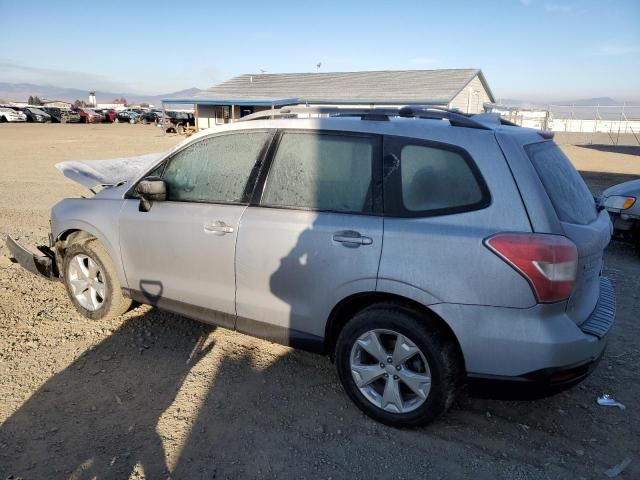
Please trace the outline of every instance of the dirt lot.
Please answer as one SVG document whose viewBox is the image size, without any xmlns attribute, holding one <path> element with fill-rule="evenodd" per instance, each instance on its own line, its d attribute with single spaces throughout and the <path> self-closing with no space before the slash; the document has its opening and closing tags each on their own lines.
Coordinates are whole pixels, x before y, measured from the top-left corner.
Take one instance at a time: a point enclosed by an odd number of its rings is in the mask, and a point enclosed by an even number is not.
<svg viewBox="0 0 640 480">
<path fill-rule="evenodd" d="M 211 327 L 143 306 L 112 322 L 92 322 L 79 317 L 69 305 L 62 285 L 36 278 L 8 260 L 4 239 L 8 233 L 33 246 L 47 241 L 49 208 L 61 198 L 86 193 L 52 168 L 56 162 L 69 159 L 96 159 L 163 151 L 180 140 L 148 125 L 0 125 L 0 444 L 0 479 L 177 478 L 466 478 L 473 479 L 606 478 L 603 472 L 629 456 L 633 461 L 619 478 L 640 478 L 640 393 L 639 370 L 640 252 L 629 244 L 613 241 L 606 254 L 606 273 L 616 285 L 619 309 L 606 354 L 597 371 L 581 385 L 565 393 L 535 402 L 513 402 L 478 399 L 464 395 L 445 418 L 425 429 L 403 432 L 377 424 L 360 413 L 344 394 L 329 360 L 222 329 Z M 640 172 L 640 156 L 569 146 L 565 149 L 596 191 Z M 609 392 L 627 406 L 625 411 L 596 406 L 595 396 Z"/>
</svg>

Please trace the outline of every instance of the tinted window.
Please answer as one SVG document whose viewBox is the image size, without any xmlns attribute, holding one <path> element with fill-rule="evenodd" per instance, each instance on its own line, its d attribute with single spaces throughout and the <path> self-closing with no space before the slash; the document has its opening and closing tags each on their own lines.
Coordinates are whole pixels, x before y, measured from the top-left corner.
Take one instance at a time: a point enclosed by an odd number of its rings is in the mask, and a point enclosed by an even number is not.
<svg viewBox="0 0 640 480">
<path fill-rule="evenodd" d="M 402 148 L 400 166 L 402 199 L 405 209 L 412 212 L 420 212 L 464 207 L 476 204 L 482 200 L 483 194 L 473 173 L 464 157 L 458 153 L 447 150 L 418 145 L 407 145 Z"/>
<path fill-rule="evenodd" d="M 594 198 L 580 175 L 557 145 L 553 142 L 548 141 L 527 145 L 525 149 L 552 203 L 560 220 L 577 224 L 588 224 L 595 220 L 597 215 Z"/>
<path fill-rule="evenodd" d="M 286 132 L 282 137 L 268 176 L 262 200 L 263 205 L 344 212 L 372 212 L 371 186 L 374 143 L 373 138 L 367 138 L 329 134 L 302 133 Z"/>
<path fill-rule="evenodd" d="M 238 203 L 243 201 L 243 195 L 250 175 L 265 141 L 269 134 L 265 132 L 246 132 L 208 138 L 195 143 L 177 153 L 166 167 L 163 177 L 167 184 L 169 200 L 204 202 Z"/>
</svg>

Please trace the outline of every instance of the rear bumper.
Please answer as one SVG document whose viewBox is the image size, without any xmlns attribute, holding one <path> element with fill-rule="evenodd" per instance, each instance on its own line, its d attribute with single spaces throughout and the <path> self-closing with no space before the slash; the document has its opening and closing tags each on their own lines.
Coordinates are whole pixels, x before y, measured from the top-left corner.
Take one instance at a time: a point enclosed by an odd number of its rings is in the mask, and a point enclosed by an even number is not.
<svg viewBox="0 0 640 480">
<path fill-rule="evenodd" d="M 552 367 L 530 372 L 521 376 L 511 377 L 469 374 L 467 379 L 471 395 L 487 398 L 512 399 L 532 399 L 546 397 L 568 389 L 580 383 L 594 371 L 603 356 L 604 350 L 594 359 L 574 365 L 559 367 Z"/>
<path fill-rule="evenodd" d="M 613 324 L 615 313 L 615 296 L 609 280 L 601 277 L 599 298 L 593 313 L 579 326 L 566 314 L 566 302 L 551 304 L 540 304 L 528 309 L 502 308 L 498 307 L 440 304 L 430 307 L 448 323 L 459 341 L 469 379 L 494 380 L 505 382 L 548 384 L 560 388 L 573 385 L 587 376 L 602 355 L 606 346 L 608 332 Z"/>
<path fill-rule="evenodd" d="M 38 248 L 43 255 L 37 255 L 24 248 L 11 237 L 7 236 L 6 244 L 10 252 L 10 258 L 12 258 L 24 268 L 32 273 L 43 277 L 49 280 L 58 280 L 58 275 L 54 253 L 48 246 L 39 246 Z"/>
</svg>

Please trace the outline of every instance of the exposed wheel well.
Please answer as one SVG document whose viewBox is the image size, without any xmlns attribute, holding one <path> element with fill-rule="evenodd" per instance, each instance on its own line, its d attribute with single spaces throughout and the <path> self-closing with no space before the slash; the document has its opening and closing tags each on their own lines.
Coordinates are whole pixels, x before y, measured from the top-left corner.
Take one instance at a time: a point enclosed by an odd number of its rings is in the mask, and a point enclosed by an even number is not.
<svg viewBox="0 0 640 480">
<path fill-rule="evenodd" d="M 88 232 L 76 229 L 71 229 L 60 234 L 56 240 L 53 248 L 56 254 L 56 261 L 59 272 L 62 272 L 62 266 L 64 259 L 65 252 L 71 243 L 75 243 L 81 241 L 95 239 L 96 237 Z"/>
<path fill-rule="evenodd" d="M 365 308 L 378 303 L 395 304 L 403 307 L 407 307 L 430 317 L 436 321 L 455 346 L 464 367 L 464 358 L 457 338 L 449 326 L 442 318 L 427 307 L 413 300 L 398 295 L 381 292 L 368 292 L 353 295 L 346 298 L 339 302 L 333 309 L 328 319 L 325 329 L 325 352 L 333 359 L 336 342 L 341 330 L 346 324 L 356 313 Z"/>
</svg>

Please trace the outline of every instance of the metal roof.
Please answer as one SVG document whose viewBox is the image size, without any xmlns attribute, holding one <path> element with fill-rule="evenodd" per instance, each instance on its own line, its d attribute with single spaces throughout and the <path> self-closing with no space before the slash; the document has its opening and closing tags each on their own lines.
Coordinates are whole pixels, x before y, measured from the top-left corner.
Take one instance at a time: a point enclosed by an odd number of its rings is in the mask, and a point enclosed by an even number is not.
<svg viewBox="0 0 640 480">
<path fill-rule="evenodd" d="M 228 104 L 243 105 L 283 105 L 301 103 L 320 104 L 324 103 L 339 104 L 361 103 L 366 104 L 448 104 L 457 95 L 478 75 L 493 102 L 493 96 L 480 69 L 441 69 L 437 70 L 372 71 L 353 72 L 262 74 L 246 74 L 235 77 L 200 93 L 191 98 L 173 99 L 164 99 L 164 103 L 190 103 L 223 105 Z"/>
</svg>

